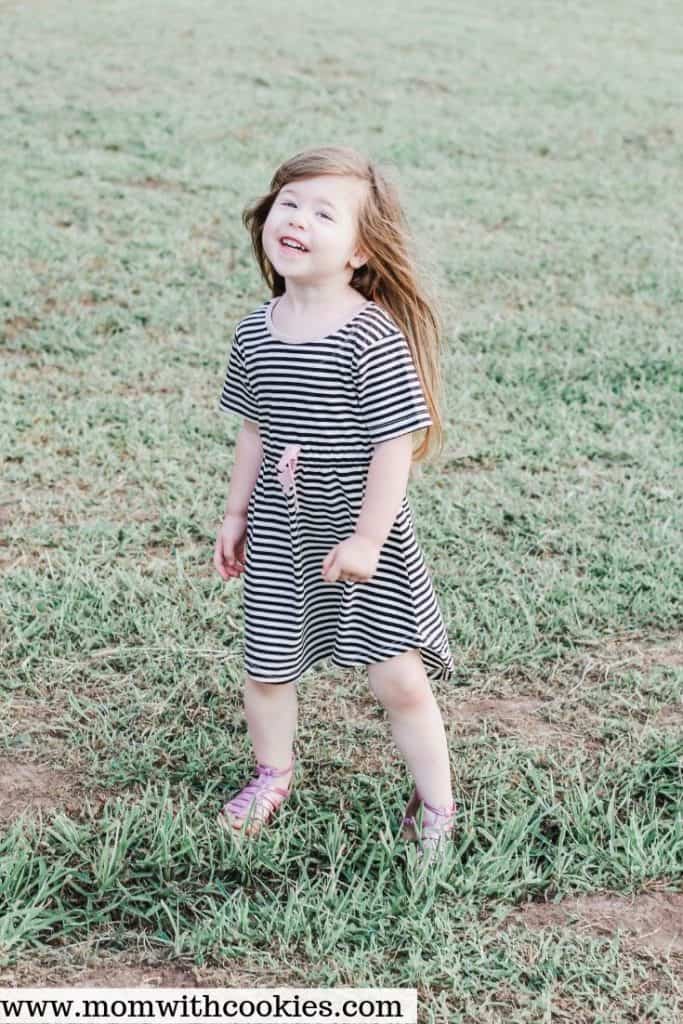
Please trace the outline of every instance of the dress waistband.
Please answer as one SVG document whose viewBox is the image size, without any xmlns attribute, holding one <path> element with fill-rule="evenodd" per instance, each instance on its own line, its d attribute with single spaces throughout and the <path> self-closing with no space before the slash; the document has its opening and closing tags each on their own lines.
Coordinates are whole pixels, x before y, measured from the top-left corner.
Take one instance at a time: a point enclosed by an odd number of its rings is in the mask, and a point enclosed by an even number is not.
<svg viewBox="0 0 683 1024">
<path fill-rule="evenodd" d="M 275 471 L 284 495 L 292 495 L 298 513 L 299 507 L 296 485 L 296 471 L 300 459 L 310 462 L 340 465 L 363 465 L 371 463 L 372 450 L 354 450 L 338 446 L 290 443 L 278 449 L 279 453 L 276 457 L 273 453 L 273 445 L 263 448 L 263 463 Z"/>
<path fill-rule="evenodd" d="M 356 447 L 347 447 L 335 445 L 310 443 L 293 443 L 274 445 L 264 445 L 262 458 L 265 463 L 272 467 L 278 466 L 286 451 L 290 455 L 296 450 L 297 458 L 304 460 L 308 463 L 326 463 L 354 465 L 363 465 L 370 462 L 373 455 L 373 450 Z"/>
</svg>

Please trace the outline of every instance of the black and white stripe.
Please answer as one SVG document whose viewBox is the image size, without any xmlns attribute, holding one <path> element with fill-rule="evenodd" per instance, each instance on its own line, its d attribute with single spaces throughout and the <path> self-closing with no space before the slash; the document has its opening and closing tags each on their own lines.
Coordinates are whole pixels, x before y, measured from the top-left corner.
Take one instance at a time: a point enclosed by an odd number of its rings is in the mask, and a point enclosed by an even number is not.
<svg viewBox="0 0 683 1024">
<path fill-rule="evenodd" d="M 324 582 L 320 571 L 328 550 L 354 532 L 375 444 L 427 426 L 432 422 L 406 340 L 386 310 L 370 301 L 340 330 L 319 341 L 286 342 L 269 330 L 269 300 L 238 322 L 217 410 L 259 421 L 264 456 L 249 503 L 244 581 L 245 667 L 251 677 L 275 683 L 295 681 L 323 657 L 340 666 L 377 663 L 414 646 L 420 650 L 429 677 L 446 680 L 453 672 L 453 660 L 443 619 L 416 535 L 407 495 L 383 546 L 375 575 L 367 582 Z M 293 443 L 301 446 L 295 475 L 296 493 L 284 493 L 275 469 L 283 450 Z"/>
</svg>

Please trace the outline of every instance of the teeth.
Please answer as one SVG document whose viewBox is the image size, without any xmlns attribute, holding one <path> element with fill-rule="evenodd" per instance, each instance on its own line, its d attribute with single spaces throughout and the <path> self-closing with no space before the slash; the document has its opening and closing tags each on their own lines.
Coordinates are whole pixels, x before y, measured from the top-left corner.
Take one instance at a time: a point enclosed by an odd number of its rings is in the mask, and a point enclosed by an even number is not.
<svg viewBox="0 0 683 1024">
<path fill-rule="evenodd" d="M 282 240 L 282 244 L 287 245 L 285 246 L 296 248 L 302 251 L 305 251 L 303 246 L 297 244 L 286 240 Z"/>
</svg>

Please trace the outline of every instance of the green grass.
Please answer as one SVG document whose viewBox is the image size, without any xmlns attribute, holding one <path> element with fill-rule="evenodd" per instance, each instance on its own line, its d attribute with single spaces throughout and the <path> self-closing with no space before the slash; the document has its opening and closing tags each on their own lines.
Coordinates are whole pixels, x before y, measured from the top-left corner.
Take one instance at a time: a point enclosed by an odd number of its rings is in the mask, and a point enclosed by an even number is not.
<svg viewBox="0 0 683 1024">
<path fill-rule="evenodd" d="M 3 4 L 0 280 L 0 425 L 5 438 L 2 491 L 0 769 L 32 764 L 54 768 L 57 800 L 5 814 L 0 835 L 0 978 L 73 979 L 89 956 L 112 971 L 120 963 L 203 967 L 216 984 L 418 986 L 421 1021 L 672 1021 L 680 1014 L 681 957 L 576 926 L 502 927 L 526 903 L 601 892 L 632 896 L 680 892 L 683 858 L 681 698 L 683 373 L 680 178 L 683 134 L 678 93 L 683 37 L 676 5 L 582 3 L 436 5 L 426 9 L 283 6 L 276 17 L 249 5 L 127 4 Z M 444 350 L 447 448 L 409 487 L 417 528 L 446 619 L 457 666 L 454 681 L 434 687 L 446 721 L 462 823 L 452 869 L 420 888 L 395 831 L 411 784 L 362 671 L 323 665 L 300 683 L 299 785 L 276 827 L 243 850 L 215 829 L 215 812 L 253 767 L 242 709 L 242 584 L 223 584 L 210 565 L 239 423 L 214 412 L 235 321 L 265 298 L 239 217 L 282 159 L 308 145 L 346 141 L 393 168 L 412 224 L 416 254 L 442 300 L 449 324 Z M 539 729 L 510 729 L 495 714 L 464 727 L 460 707 L 480 699 L 540 700 Z"/>
</svg>

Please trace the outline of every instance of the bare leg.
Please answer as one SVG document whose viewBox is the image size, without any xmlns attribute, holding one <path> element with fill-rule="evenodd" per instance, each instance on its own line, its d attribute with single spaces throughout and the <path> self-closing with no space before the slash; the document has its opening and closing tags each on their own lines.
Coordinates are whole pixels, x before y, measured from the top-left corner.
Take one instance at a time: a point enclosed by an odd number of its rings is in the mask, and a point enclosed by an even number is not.
<svg viewBox="0 0 683 1024">
<path fill-rule="evenodd" d="M 256 681 L 246 676 L 244 692 L 244 704 L 249 733 L 257 760 L 260 764 L 279 771 L 277 775 L 259 770 L 254 778 L 238 793 L 225 803 L 219 815 L 220 825 L 233 830 L 242 830 L 244 834 L 253 835 L 268 821 L 286 796 L 293 773 L 291 766 L 297 718 L 297 703 L 296 684 L 279 684 Z"/>
<path fill-rule="evenodd" d="M 387 710 L 393 737 L 411 772 L 421 798 L 434 806 L 449 808 L 453 800 L 447 742 L 443 720 L 424 669 L 422 660 L 417 650 L 411 650 L 380 663 L 368 666 L 371 690 Z"/>
<path fill-rule="evenodd" d="M 297 722 L 297 695 L 295 683 L 277 684 L 258 682 L 247 676 L 245 681 L 244 696 L 244 705 L 248 728 L 257 761 L 279 769 L 285 769 L 291 762 Z M 273 786 L 288 786 L 291 776 L 291 772 L 273 780 Z"/>
</svg>

